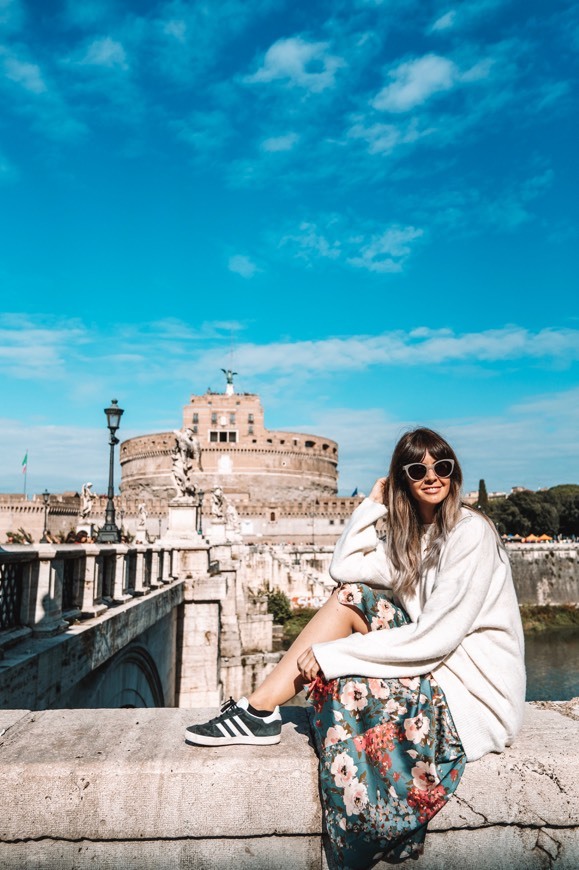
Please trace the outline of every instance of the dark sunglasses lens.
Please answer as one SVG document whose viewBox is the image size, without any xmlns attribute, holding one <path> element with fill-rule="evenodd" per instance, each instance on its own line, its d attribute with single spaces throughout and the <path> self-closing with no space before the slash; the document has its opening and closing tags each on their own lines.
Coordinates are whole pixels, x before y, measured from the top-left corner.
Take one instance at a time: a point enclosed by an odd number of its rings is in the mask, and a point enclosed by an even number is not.
<svg viewBox="0 0 579 870">
<path fill-rule="evenodd" d="M 450 477 L 452 473 L 453 469 L 453 462 L 450 460 L 438 460 L 434 465 L 434 471 L 439 477 L 446 478 Z"/>
<path fill-rule="evenodd" d="M 426 466 L 421 463 L 415 463 L 408 466 L 407 471 L 409 477 L 414 481 L 418 481 L 422 480 L 425 476 L 427 472 Z"/>
</svg>

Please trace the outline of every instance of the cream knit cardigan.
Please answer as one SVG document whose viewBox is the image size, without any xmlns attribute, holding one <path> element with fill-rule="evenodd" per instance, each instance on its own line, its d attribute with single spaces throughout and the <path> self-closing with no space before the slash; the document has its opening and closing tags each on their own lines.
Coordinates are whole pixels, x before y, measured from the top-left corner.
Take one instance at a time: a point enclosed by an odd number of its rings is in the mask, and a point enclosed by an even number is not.
<svg viewBox="0 0 579 870">
<path fill-rule="evenodd" d="M 412 622 L 392 629 L 352 634 L 346 638 L 313 645 L 313 651 L 326 679 L 352 675 L 379 678 L 400 678 L 432 673 L 444 692 L 468 761 L 476 760 L 489 751 L 500 751 L 512 742 L 522 724 L 525 692 L 524 642 L 521 621 L 508 558 L 494 531 L 482 516 L 463 507 L 460 519 L 443 544 L 437 566 L 423 572 L 413 595 L 396 595 Z M 329 574 L 337 581 L 389 589 L 392 585 L 393 572 L 375 528 L 376 521 L 387 512 L 384 506 L 366 498 L 355 510 L 335 548 Z"/>
</svg>

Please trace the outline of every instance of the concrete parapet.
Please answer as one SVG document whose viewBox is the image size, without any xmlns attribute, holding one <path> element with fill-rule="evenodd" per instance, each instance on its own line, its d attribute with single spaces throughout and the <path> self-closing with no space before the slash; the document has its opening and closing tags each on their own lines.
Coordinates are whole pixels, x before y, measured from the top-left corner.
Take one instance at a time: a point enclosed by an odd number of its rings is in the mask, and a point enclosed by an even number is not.
<svg viewBox="0 0 579 870">
<path fill-rule="evenodd" d="M 308 738 L 307 712 L 298 708 L 285 708 L 282 745 L 269 747 L 202 748 L 185 745 L 182 727 L 207 717 L 209 711 L 168 709 L 102 710 L 5 711 L 0 713 L 1 786 L 3 799 L 0 846 L 0 868 L 78 870 L 91 866 L 122 867 L 131 870 L 167 870 L 178 867 L 199 870 L 267 870 L 319 870 L 329 866 L 324 851 L 315 753 Z M 569 704 L 527 705 L 526 726 L 516 745 L 502 755 L 491 755 L 468 766 L 457 794 L 431 823 L 424 856 L 411 865 L 422 870 L 463 868 L 525 870 L 556 867 L 565 870 L 579 866 L 578 822 L 579 762 L 575 748 L 579 730 L 577 706 Z"/>
</svg>

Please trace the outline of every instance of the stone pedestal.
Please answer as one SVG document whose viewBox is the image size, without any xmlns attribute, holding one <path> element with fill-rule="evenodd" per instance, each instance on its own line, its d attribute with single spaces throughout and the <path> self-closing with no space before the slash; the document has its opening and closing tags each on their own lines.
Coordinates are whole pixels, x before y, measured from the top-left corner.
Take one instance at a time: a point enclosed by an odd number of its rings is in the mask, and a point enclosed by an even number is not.
<svg viewBox="0 0 579 870">
<path fill-rule="evenodd" d="M 209 527 L 206 532 L 206 537 L 211 545 L 218 545 L 226 543 L 227 539 L 226 528 L 225 521 L 213 518 Z"/>
<path fill-rule="evenodd" d="M 168 528 L 166 533 L 161 540 L 173 543 L 179 542 L 188 543 L 197 542 L 201 539 L 197 532 L 197 514 L 198 508 L 196 499 L 192 497 L 184 496 L 176 498 L 169 502 L 168 509 L 169 513 L 168 522 Z"/>
<path fill-rule="evenodd" d="M 137 528 L 134 539 L 133 543 L 137 545 L 142 545 L 148 543 L 148 537 L 146 528 Z"/>
</svg>

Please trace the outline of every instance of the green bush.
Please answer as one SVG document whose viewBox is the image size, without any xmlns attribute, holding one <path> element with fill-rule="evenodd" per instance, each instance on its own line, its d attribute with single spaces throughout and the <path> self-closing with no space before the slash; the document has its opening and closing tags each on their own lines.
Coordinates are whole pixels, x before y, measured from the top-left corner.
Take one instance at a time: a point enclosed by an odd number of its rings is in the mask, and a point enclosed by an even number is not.
<svg viewBox="0 0 579 870">
<path fill-rule="evenodd" d="M 290 619 L 288 619 L 284 625 L 283 642 L 283 649 L 288 649 L 289 647 L 311 619 L 319 610 L 312 608 L 304 608 L 294 611 Z"/>
<path fill-rule="evenodd" d="M 272 614 L 274 618 L 274 623 L 283 625 L 292 615 L 292 610 L 290 601 L 287 595 L 279 589 L 267 590 L 268 608 L 268 613 Z"/>
</svg>

